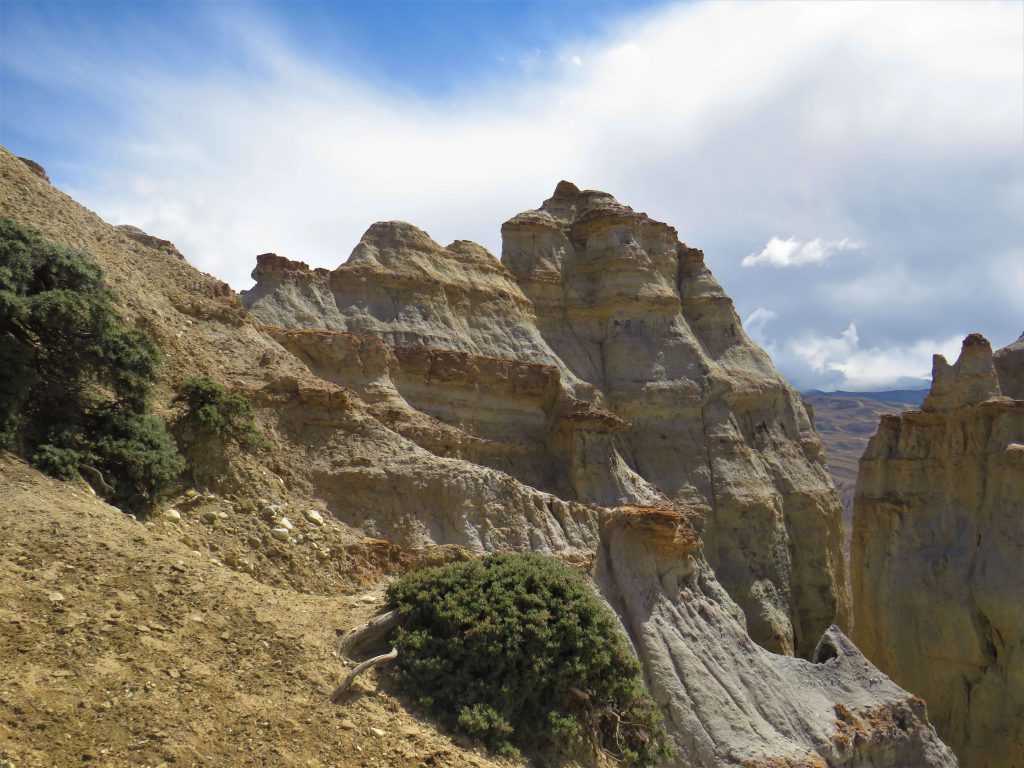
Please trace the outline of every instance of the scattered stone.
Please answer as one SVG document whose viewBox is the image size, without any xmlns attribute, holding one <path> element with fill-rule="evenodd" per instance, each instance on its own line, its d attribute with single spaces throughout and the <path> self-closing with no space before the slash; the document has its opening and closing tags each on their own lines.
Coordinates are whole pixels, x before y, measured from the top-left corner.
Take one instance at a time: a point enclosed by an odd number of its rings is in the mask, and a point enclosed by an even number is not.
<svg viewBox="0 0 1024 768">
<path fill-rule="evenodd" d="M 271 506 L 266 506 L 261 510 L 260 514 L 260 518 L 267 522 L 273 522 L 277 517 L 278 512 Z"/>
<path fill-rule="evenodd" d="M 357 726 L 350 720 L 344 719 L 339 724 L 342 729 L 349 730 L 354 730 Z"/>
<path fill-rule="evenodd" d="M 282 527 L 276 527 L 271 530 L 271 536 L 275 539 L 279 541 L 285 542 L 289 540 L 289 529 Z"/>
<path fill-rule="evenodd" d="M 308 509 L 304 514 L 306 519 L 311 523 L 317 526 L 323 526 L 325 521 L 320 512 L 314 509 Z"/>
<path fill-rule="evenodd" d="M 293 531 L 294 525 L 288 517 L 282 517 L 278 523 L 278 527 L 282 527 L 289 531 Z"/>
<path fill-rule="evenodd" d="M 180 522 L 182 518 L 180 513 L 177 509 L 171 508 L 166 510 L 165 510 L 162 516 L 164 519 L 170 522 Z"/>
<path fill-rule="evenodd" d="M 187 489 L 184 494 L 185 498 L 190 500 L 195 498 L 199 496 L 198 492 L 194 489 Z"/>
<path fill-rule="evenodd" d="M 384 730 L 374 727 L 369 727 L 369 733 L 374 736 L 379 738 L 383 737 L 387 734 Z"/>
<path fill-rule="evenodd" d="M 202 522 L 208 524 L 212 524 L 216 522 L 218 518 L 217 513 L 213 511 L 207 511 L 202 514 L 201 518 Z"/>
<path fill-rule="evenodd" d="M 49 594 L 48 598 L 50 602 L 57 603 L 64 601 L 65 599 L 64 595 L 58 591 L 54 591 Z"/>
</svg>

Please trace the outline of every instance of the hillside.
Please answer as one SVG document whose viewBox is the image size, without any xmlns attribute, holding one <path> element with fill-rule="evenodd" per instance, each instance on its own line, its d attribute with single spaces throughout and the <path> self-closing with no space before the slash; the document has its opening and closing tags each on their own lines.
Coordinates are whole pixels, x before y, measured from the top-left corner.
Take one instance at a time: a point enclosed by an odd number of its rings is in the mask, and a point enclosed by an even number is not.
<svg viewBox="0 0 1024 768">
<path fill-rule="evenodd" d="M 233 764 L 381 766 L 416 760 L 432 765 L 467 765 L 477 758 L 442 739 L 404 759 L 364 741 L 413 727 L 414 707 L 402 698 L 356 696 L 333 708 L 326 700 L 337 632 L 364 619 L 383 580 L 432 546 L 455 543 L 473 551 L 532 550 L 578 563 L 619 618 L 665 719 L 679 766 L 949 766 L 954 760 L 928 724 L 924 705 L 880 674 L 837 628 L 848 620 L 838 497 L 823 464 L 820 442 L 798 397 L 744 333 L 730 301 L 704 265 L 702 253 L 680 243 L 674 230 L 601 194 L 561 183 L 551 201 L 506 223 L 505 266 L 471 242 L 441 247 L 410 224 L 373 224 L 347 264 L 332 273 L 265 253 L 257 265 L 258 285 L 245 302 L 225 284 L 192 268 L 171 244 L 132 228 L 109 226 L 3 150 L 0 154 L 0 213 L 95 256 L 118 295 L 125 320 L 151 332 L 166 357 L 155 407 L 172 416 L 174 394 L 187 378 L 201 373 L 251 400 L 270 448 L 263 452 L 203 449 L 171 498 L 184 526 L 158 512 L 147 528 L 88 497 L 80 484 L 46 481 L 12 458 L 4 463 L 2 524 L 19 547 L 4 583 L 12 596 L 3 664 L 22 666 L 10 689 L 10 748 L 26 761 L 62 760 L 86 749 L 62 719 L 77 690 L 102 691 L 114 712 L 95 727 L 121 740 L 98 757 L 114 764 L 137 764 L 134 754 L 165 738 L 152 761 Z M 65 680 L 76 659 L 135 644 L 156 649 L 113 657 L 109 683 L 84 673 L 57 707 L 40 679 Z M 268 713 L 239 724 L 222 696 L 255 674 L 261 688 L 244 688 L 240 708 L 265 705 Z M 131 708 L 165 683 L 160 670 L 188 696 L 135 717 Z M 19 726 L 24 713 L 41 712 L 34 730 Z M 116 685 L 131 685 L 131 696 L 113 697 Z M 313 508 L 328 524 L 303 521 Z M 278 537 L 286 516 L 294 528 Z"/>
<path fill-rule="evenodd" d="M 321 577 L 306 586 L 289 571 L 295 559 L 285 548 L 261 541 L 259 519 L 216 497 L 181 506 L 183 521 L 138 523 L 97 499 L 86 488 L 53 481 L 16 460 L 0 457 L 0 634 L 4 671 L 0 687 L 0 762 L 19 767 L 89 764 L 108 766 L 174 765 L 303 766 L 496 766 L 502 763 L 478 755 L 411 715 L 392 696 L 374 690 L 373 678 L 361 679 L 342 707 L 331 707 L 326 700 L 344 669 L 333 648 L 338 634 L 369 616 L 382 595 L 370 586 L 379 582 L 385 562 L 373 548 L 345 547 L 346 534 L 331 521 L 315 538 L 350 562 L 327 585 Z M 241 568 L 225 564 L 245 530 L 257 542 L 245 556 L 279 572 L 292 587 L 273 587 L 257 582 Z M 226 519 L 203 523 L 204 514 L 229 510 Z"/>
</svg>

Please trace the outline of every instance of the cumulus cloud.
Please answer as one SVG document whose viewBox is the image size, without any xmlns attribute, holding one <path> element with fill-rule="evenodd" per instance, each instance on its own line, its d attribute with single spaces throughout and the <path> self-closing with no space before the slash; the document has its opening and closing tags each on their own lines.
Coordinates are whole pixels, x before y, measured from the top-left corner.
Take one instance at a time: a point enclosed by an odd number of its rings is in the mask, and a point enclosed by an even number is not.
<svg viewBox="0 0 1024 768">
<path fill-rule="evenodd" d="M 762 264 L 769 264 L 774 267 L 789 267 L 812 263 L 821 263 L 837 252 L 861 250 L 864 246 L 861 242 L 845 238 L 838 240 L 823 240 L 818 238 L 808 241 L 801 241 L 794 238 L 781 239 L 773 236 L 759 253 L 745 256 L 740 264 L 745 268 Z"/>
<path fill-rule="evenodd" d="M 46 143 L 77 148 L 78 160 L 56 167 L 40 156 L 56 182 L 113 223 L 132 223 L 174 242 L 199 267 L 245 289 L 257 253 L 271 250 L 327 268 L 343 262 L 369 223 L 386 218 L 413 221 L 441 242 L 472 238 L 498 254 L 500 222 L 548 197 L 559 178 L 615 193 L 619 199 L 677 227 L 686 243 L 705 249 L 708 263 L 786 375 L 802 386 L 881 380 L 883 371 L 919 374 L 918 349 L 971 329 L 986 332 L 998 345 L 1019 334 L 1023 274 L 1011 255 L 1019 252 L 1019 205 L 1024 187 L 1020 127 L 1024 119 L 1024 7 L 1019 3 L 712 3 L 666 6 L 619 23 L 603 38 L 566 41 L 563 51 L 529 53 L 518 77 L 470 78 L 453 94 L 434 99 L 375 84 L 361 76 L 360 62 L 321 61 L 269 20 L 236 13 L 237 6 L 207 5 L 223 56 L 202 70 L 152 54 L 171 45 L 164 29 L 139 30 L 133 40 L 147 54 L 127 60 L 84 28 L 55 35 L 60 19 L 5 37 L 4 63 L 42 91 L 68 93 L 66 104 L 95 103 L 103 122 L 91 131 L 72 113 L 29 126 Z M 836 233 L 871 243 L 854 258 L 828 258 L 858 245 L 856 240 L 772 239 L 757 253 L 771 232 Z M 743 269 L 750 263 L 790 266 L 818 262 L 824 269 Z M 867 365 L 874 350 L 891 363 L 880 368 Z"/>
<path fill-rule="evenodd" d="M 749 336 L 758 344 L 763 347 L 769 347 L 771 344 L 765 333 L 767 324 L 778 317 L 777 313 L 765 307 L 759 307 L 747 316 L 743 323 L 744 327 Z"/>
<path fill-rule="evenodd" d="M 948 360 L 956 360 L 964 334 L 957 334 L 941 340 L 922 339 L 909 344 L 890 342 L 868 347 L 863 347 L 855 322 L 833 336 L 805 335 L 785 340 L 778 349 L 772 344 L 773 352 L 777 358 L 788 361 L 790 366 L 798 369 L 801 365 L 813 374 L 803 382 L 805 387 L 832 390 L 868 391 L 895 388 L 926 388 L 930 379 L 932 354 L 944 354 Z"/>
</svg>

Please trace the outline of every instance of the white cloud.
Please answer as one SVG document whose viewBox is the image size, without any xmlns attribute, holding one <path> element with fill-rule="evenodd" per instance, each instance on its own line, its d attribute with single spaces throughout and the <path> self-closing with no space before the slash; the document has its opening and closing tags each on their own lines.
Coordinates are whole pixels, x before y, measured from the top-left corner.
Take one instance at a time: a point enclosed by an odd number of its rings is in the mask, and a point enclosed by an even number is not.
<svg viewBox="0 0 1024 768">
<path fill-rule="evenodd" d="M 679 228 L 682 239 L 704 249 L 711 267 L 785 373 L 803 386 L 840 379 L 875 380 L 881 375 L 865 356 L 878 348 L 890 371 L 921 371 L 900 361 L 916 349 L 966 328 L 1016 338 L 1020 300 L 992 301 L 991 273 L 1019 244 L 1018 205 L 1024 184 L 1019 132 L 1024 116 L 1022 4 L 1011 2 L 749 3 L 709 2 L 661 8 L 621 24 L 602 40 L 567 40 L 562 52 L 526 53 L 518 77 L 497 81 L 470 77 L 454 95 L 439 101 L 372 86 L 358 74 L 312 58 L 269 26 L 238 15 L 235 6 L 202 6 L 221 18 L 224 46 L 242 49 L 241 65 L 201 72 L 118 59 L 116 48 L 86 36 L 50 41 L 49 28 L 5 40 L 5 61 L 45 87 L 86 93 L 110 114 L 104 131 L 86 132 L 64 117 L 36 126 L 51 143 L 84 141 L 70 193 L 113 223 L 132 223 L 175 242 L 194 264 L 244 289 L 258 253 L 273 250 L 323 268 L 339 265 L 374 220 L 403 219 L 423 227 L 439 242 L 471 238 L 498 253 L 500 222 L 546 198 L 560 178 L 613 192 L 619 199 Z M 765 232 L 856 234 L 872 244 L 858 259 L 832 259 L 827 270 L 743 270 L 740 263 L 786 266 L 819 262 L 861 246 L 854 240 L 771 239 L 761 253 L 740 258 Z M 151 48 L 167 47 L 159 29 Z M 831 338 L 853 316 L 858 324 Z M 60 184 L 62 168 L 47 168 Z"/>
<path fill-rule="evenodd" d="M 794 238 L 781 239 L 773 236 L 760 253 L 746 256 L 741 263 L 744 268 L 761 264 L 769 264 L 775 267 L 789 267 L 812 263 L 821 263 L 837 252 L 861 250 L 864 246 L 861 242 L 845 238 L 838 240 L 823 240 L 818 238 L 808 241 L 801 241 Z"/>
<path fill-rule="evenodd" d="M 759 345 L 766 348 L 772 346 L 765 333 L 765 325 L 778 317 L 777 313 L 765 307 L 759 307 L 752 312 L 743 322 L 744 328 L 750 337 Z"/>
<path fill-rule="evenodd" d="M 855 323 L 851 323 L 835 337 L 808 335 L 787 341 L 783 356 L 801 362 L 812 372 L 818 375 L 817 380 L 826 383 L 820 388 L 859 391 L 877 390 L 897 386 L 926 387 L 931 373 L 932 354 L 943 354 L 951 361 L 957 359 L 964 334 L 957 334 L 942 340 L 921 339 L 910 344 L 888 343 L 863 348 Z"/>
</svg>

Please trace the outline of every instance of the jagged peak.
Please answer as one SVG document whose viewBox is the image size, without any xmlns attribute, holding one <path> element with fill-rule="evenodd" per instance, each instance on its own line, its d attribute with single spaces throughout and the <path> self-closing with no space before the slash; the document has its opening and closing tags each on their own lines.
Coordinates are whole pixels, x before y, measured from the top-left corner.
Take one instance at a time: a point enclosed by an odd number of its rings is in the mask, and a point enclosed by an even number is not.
<svg viewBox="0 0 1024 768">
<path fill-rule="evenodd" d="M 963 341 L 960 355 L 952 366 L 942 354 L 933 355 L 932 387 L 922 406 L 924 411 L 943 411 L 1000 398 L 1002 394 L 993 358 L 993 351 L 990 343 L 981 333 L 970 333 Z"/>
<path fill-rule="evenodd" d="M 581 191 L 576 185 L 569 181 L 565 180 L 561 180 L 557 184 L 551 199 L 575 199 L 580 195 Z"/>
</svg>

